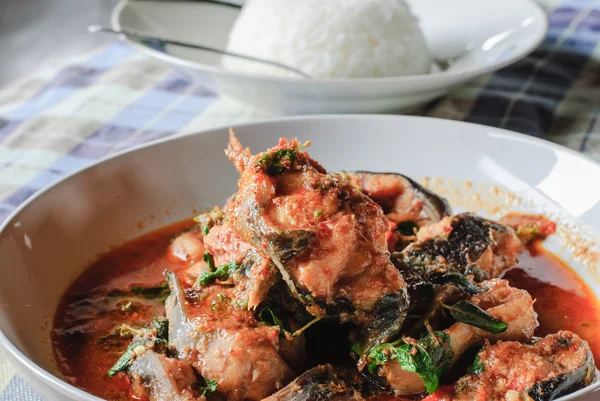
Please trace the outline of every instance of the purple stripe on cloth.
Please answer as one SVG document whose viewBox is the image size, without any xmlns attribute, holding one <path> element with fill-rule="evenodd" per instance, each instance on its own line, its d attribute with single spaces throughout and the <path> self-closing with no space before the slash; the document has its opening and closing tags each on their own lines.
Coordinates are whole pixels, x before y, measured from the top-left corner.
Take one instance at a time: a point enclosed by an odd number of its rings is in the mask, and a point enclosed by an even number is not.
<svg viewBox="0 0 600 401">
<path fill-rule="evenodd" d="M 580 13 L 581 9 L 570 6 L 566 6 L 555 9 L 548 17 L 549 27 L 554 30 L 558 30 L 562 31 L 570 25 L 575 17 Z"/>
<path fill-rule="evenodd" d="M 75 88 L 88 86 L 94 83 L 106 70 L 102 69 L 88 67 L 76 65 L 65 68 L 60 71 L 53 79 L 49 87 L 70 87 Z"/>
<path fill-rule="evenodd" d="M 213 98 L 217 98 L 219 94 L 217 94 L 206 87 L 202 86 L 198 86 L 194 91 L 192 94 L 195 96 Z"/>
<path fill-rule="evenodd" d="M 76 146 L 70 151 L 70 155 L 88 159 L 92 160 L 101 158 L 105 156 L 110 152 L 114 145 L 102 143 L 95 143 L 86 141 L 81 143 Z"/>
<path fill-rule="evenodd" d="M 127 128 L 119 126 L 114 125 L 110 123 L 101 128 L 86 139 L 86 142 L 92 143 L 105 144 L 113 144 L 121 140 L 134 133 L 136 129 Z"/>
<path fill-rule="evenodd" d="M 10 206 L 15 207 L 19 206 L 20 204 L 24 202 L 37 191 L 35 188 L 25 187 L 21 187 L 2 202 Z"/>
<path fill-rule="evenodd" d="M 477 98 L 466 121 L 500 127 L 540 137 L 549 131 L 554 118 L 555 111 L 573 84 L 580 76 L 596 46 L 599 37 L 595 34 L 595 40 L 590 40 L 579 35 L 585 28 L 591 25 L 585 21 L 597 19 L 598 15 L 590 13 L 577 25 L 577 29 L 568 37 L 564 38 L 564 30 L 571 25 L 574 19 L 582 15 L 583 3 L 570 0 L 567 5 L 556 9 L 549 15 L 550 27 L 548 35 L 541 47 L 525 59 L 494 74 Z M 558 47 L 558 40 L 562 41 Z"/>
<path fill-rule="evenodd" d="M 143 144 L 148 142 L 165 138 L 173 135 L 173 132 L 167 131 L 153 130 L 143 131 L 140 135 L 137 135 L 131 140 L 121 146 L 116 150 L 123 150 L 135 146 Z"/>
<path fill-rule="evenodd" d="M 42 112 L 60 102 L 75 93 L 76 89 L 89 86 L 93 84 L 109 69 L 113 68 L 135 52 L 124 44 L 117 43 L 106 48 L 87 60 L 75 65 L 69 66 L 59 71 L 56 76 L 33 97 L 23 105 L 15 110 L 6 117 L 15 120 L 23 120 L 37 116 Z"/>
<path fill-rule="evenodd" d="M 176 131 L 182 128 L 195 117 L 203 111 L 215 99 L 212 97 L 200 97 L 187 94 L 172 93 L 155 89 L 151 89 L 136 101 L 125 108 L 116 116 L 112 120 L 110 124 L 126 128 L 139 129 L 145 129 L 159 131 Z"/>
<path fill-rule="evenodd" d="M 192 85 L 192 81 L 189 78 L 182 74 L 175 71 L 171 73 L 162 81 L 155 87 L 156 90 L 160 90 L 165 91 L 172 93 L 182 93 L 186 91 Z"/>
<path fill-rule="evenodd" d="M 41 397 L 19 376 L 14 376 L 4 390 L 0 395 L 0 401 L 43 401 Z"/>
<path fill-rule="evenodd" d="M 577 32 L 584 31 L 600 32 L 600 9 L 592 9 L 590 14 L 576 29 Z"/>
<path fill-rule="evenodd" d="M 0 224 L 3 223 L 10 214 L 15 209 L 14 207 L 10 207 L 6 205 L 2 204 L 0 204 Z"/>
<path fill-rule="evenodd" d="M 139 129 L 113 125 L 113 122 L 103 127 L 99 130 L 91 135 L 84 141 L 73 148 L 68 154 L 72 157 L 76 157 L 82 159 L 96 160 L 106 156 L 114 147 L 118 142 L 125 141 L 135 133 Z"/>
<path fill-rule="evenodd" d="M 23 122 L 20 121 L 14 121 L 8 120 L 10 121 L 3 120 L 0 124 L 0 143 L 1 143 Z"/>
<path fill-rule="evenodd" d="M 45 188 L 53 184 L 63 177 L 67 171 L 60 171 L 52 169 L 42 171 L 38 174 L 27 184 L 27 188 L 34 191 L 34 193 L 41 189 Z"/>
</svg>

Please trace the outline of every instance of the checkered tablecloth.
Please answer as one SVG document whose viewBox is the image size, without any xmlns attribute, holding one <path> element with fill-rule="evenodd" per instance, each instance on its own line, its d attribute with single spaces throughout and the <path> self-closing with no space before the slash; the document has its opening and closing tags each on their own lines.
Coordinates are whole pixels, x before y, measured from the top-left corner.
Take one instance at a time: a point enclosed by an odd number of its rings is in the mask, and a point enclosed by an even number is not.
<svg viewBox="0 0 600 401">
<path fill-rule="evenodd" d="M 164 137 L 206 129 L 211 127 L 269 118 L 274 116 L 247 111 L 241 106 L 188 80 L 185 76 L 139 55 L 124 44 L 117 43 L 53 69 L 48 69 L 0 91 L 0 222 L 36 191 L 51 184 L 64 175 L 126 148 Z M 600 112 L 600 0 L 542 0 L 551 21 L 548 35 L 542 46 L 530 56 L 514 65 L 461 87 L 449 96 L 427 106 L 419 114 L 474 122 L 513 130 L 548 139 L 585 153 L 600 161 L 600 124 L 596 123 Z M 0 401 L 36 401 L 40 399 L 0 356 Z"/>
</svg>

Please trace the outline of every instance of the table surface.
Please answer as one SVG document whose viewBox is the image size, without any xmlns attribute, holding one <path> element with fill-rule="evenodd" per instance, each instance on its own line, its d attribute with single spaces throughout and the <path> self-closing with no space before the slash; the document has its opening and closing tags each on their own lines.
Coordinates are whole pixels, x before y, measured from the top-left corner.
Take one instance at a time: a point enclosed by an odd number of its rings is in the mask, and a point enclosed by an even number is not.
<svg viewBox="0 0 600 401">
<path fill-rule="evenodd" d="M 119 0 L 0 0 L 0 58 L 2 62 L 0 69 L 0 88 L 26 76 L 43 66 L 51 65 L 109 43 L 114 38 L 107 35 L 95 35 L 87 32 L 87 26 L 93 24 L 105 24 L 109 22 L 111 11 Z"/>
</svg>

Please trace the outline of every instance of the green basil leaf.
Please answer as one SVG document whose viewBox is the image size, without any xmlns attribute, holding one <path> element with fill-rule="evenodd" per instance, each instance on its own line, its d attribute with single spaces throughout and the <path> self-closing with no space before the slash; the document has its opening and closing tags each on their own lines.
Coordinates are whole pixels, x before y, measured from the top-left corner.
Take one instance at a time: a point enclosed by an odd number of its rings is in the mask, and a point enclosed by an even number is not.
<svg viewBox="0 0 600 401">
<path fill-rule="evenodd" d="M 203 259 L 206 263 L 209 270 L 212 271 L 215 269 L 214 260 L 213 256 L 207 252 L 206 251 L 203 255 Z"/>
<path fill-rule="evenodd" d="M 381 345 L 372 349 L 367 353 L 367 357 L 370 362 L 368 368 L 370 374 L 375 374 L 378 367 L 389 362 L 394 360 L 398 362 L 404 371 L 417 373 L 423 381 L 428 392 L 433 393 L 438 388 L 440 377 L 445 373 L 453 358 L 453 353 L 450 347 L 450 336 L 443 332 L 435 332 L 424 337 L 417 342 L 407 342 L 401 345 L 394 343 Z"/>
<path fill-rule="evenodd" d="M 206 381 L 205 379 L 205 383 L 202 387 L 202 391 L 201 395 L 206 395 L 207 393 L 211 393 L 216 391 L 217 389 L 217 381 L 213 379 L 214 380 Z"/>
<path fill-rule="evenodd" d="M 213 271 L 205 272 L 201 274 L 198 280 L 198 285 L 204 285 L 212 283 L 217 280 L 222 281 L 228 280 L 233 273 L 238 270 L 239 266 L 237 262 L 234 261 L 220 266 Z"/>
<path fill-rule="evenodd" d="M 154 318 L 152 322 L 146 325 L 141 329 L 135 329 L 128 325 L 123 325 L 118 328 L 121 336 L 131 335 L 135 336 L 126 350 L 115 364 L 109 370 L 107 375 L 111 378 L 118 373 L 123 371 L 127 371 L 133 362 L 134 349 L 139 346 L 145 346 L 152 343 L 154 349 L 159 348 L 166 348 L 168 341 L 168 320 L 162 316 L 158 318 Z"/>
<path fill-rule="evenodd" d="M 122 372 L 126 372 L 131 366 L 133 362 L 134 358 L 134 350 L 139 346 L 146 347 L 149 343 L 153 343 L 153 347 L 157 347 L 166 348 L 168 344 L 165 340 L 157 338 L 152 339 L 148 339 L 143 337 L 135 337 L 130 344 L 126 350 L 119 359 L 107 372 L 109 377 L 110 378 L 114 377 L 117 373 Z"/>
<path fill-rule="evenodd" d="M 357 343 L 353 343 L 351 346 L 351 352 L 353 352 L 358 357 L 360 357 L 362 355 L 362 351 L 361 346 Z"/>
<path fill-rule="evenodd" d="M 130 290 L 131 294 L 148 299 L 157 299 L 164 300 L 170 295 L 170 290 L 168 285 L 166 282 L 159 285 L 151 287 L 133 286 Z"/>
<path fill-rule="evenodd" d="M 425 349 L 426 349 L 432 361 L 438 368 L 442 367 L 446 367 L 453 361 L 453 352 L 450 346 L 450 335 L 441 331 L 435 331 L 434 335 L 429 334 L 419 340 L 419 345 Z"/>
<path fill-rule="evenodd" d="M 453 355 L 450 345 L 450 339 L 448 334 L 441 332 L 434 332 L 435 337 L 430 334 L 421 339 L 417 344 L 405 344 L 394 350 L 395 358 L 405 371 L 417 373 L 424 383 L 427 390 L 430 394 L 434 393 L 439 386 L 439 381 L 441 376 L 447 369 L 452 359 Z"/>
<path fill-rule="evenodd" d="M 368 370 L 371 375 L 375 375 L 378 367 L 390 361 L 390 356 L 384 352 L 385 348 L 391 348 L 395 347 L 391 344 L 384 344 L 379 346 L 378 346 L 369 350 L 367 357 L 370 361 L 368 366 Z"/>
<path fill-rule="evenodd" d="M 440 285 L 451 284 L 455 286 L 465 293 L 472 294 L 477 294 L 482 293 L 487 291 L 487 289 L 480 287 L 475 284 L 465 276 L 459 273 L 451 272 L 445 273 L 435 273 L 429 276 L 428 281 L 432 282 L 431 283 Z"/>
<path fill-rule="evenodd" d="M 108 371 L 108 375 L 110 378 L 114 377 L 117 373 L 127 371 L 131 365 L 133 361 L 133 352 L 136 347 L 145 345 L 146 340 L 139 337 L 135 337 L 126 350 L 119 359 Z"/>
<path fill-rule="evenodd" d="M 157 338 L 167 341 L 168 341 L 168 328 L 169 324 L 167 319 L 163 317 L 158 317 L 153 319 L 152 326 L 156 327 L 157 333 Z"/>
<path fill-rule="evenodd" d="M 283 324 L 282 322 L 269 307 L 265 307 L 258 313 L 259 321 L 263 322 L 271 326 L 277 326 L 283 329 Z"/>
<path fill-rule="evenodd" d="M 466 301 L 460 301 L 451 306 L 446 305 L 442 303 L 442 306 L 447 309 L 456 321 L 474 326 L 487 331 L 493 334 L 498 334 L 506 331 L 508 325 L 500 320 L 493 317 L 482 309 L 470 302 Z"/>
<path fill-rule="evenodd" d="M 418 231 L 418 227 L 417 224 L 412 221 L 405 221 L 403 222 L 397 223 L 396 230 L 397 231 L 401 234 L 405 236 L 411 236 L 415 235 L 416 231 Z"/>
</svg>

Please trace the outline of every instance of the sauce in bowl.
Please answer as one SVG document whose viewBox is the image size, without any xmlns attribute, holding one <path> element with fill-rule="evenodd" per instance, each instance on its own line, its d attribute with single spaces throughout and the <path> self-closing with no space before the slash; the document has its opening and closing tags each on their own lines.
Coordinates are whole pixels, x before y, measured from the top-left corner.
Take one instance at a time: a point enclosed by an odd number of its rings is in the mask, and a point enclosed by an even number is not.
<svg viewBox="0 0 600 401">
<path fill-rule="evenodd" d="M 159 286 L 164 283 L 163 271 L 167 269 L 176 273 L 186 267 L 185 263 L 168 254 L 167 249 L 173 237 L 196 224 L 190 220 L 168 226 L 134 240 L 106 254 L 86 270 L 67 290 L 56 313 L 53 332 L 53 347 L 61 372 L 70 383 L 94 395 L 113 401 L 129 401 L 134 399 L 129 392 L 129 379 L 123 374 L 119 374 L 112 379 L 108 379 L 107 372 L 127 347 L 131 339 L 119 336 L 115 328 L 124 324 L 139 327 L 164 314 L 164 295 Z M 527 290 L 536 301 L 535 306 L 540 324 L 535 335 L 542 336 L 562 330 L 569 330 L 579 335 L 590 344 L 597 361 L 600 361 L 600 337 L 594 332 L 600 321 L 600 304 L 589 287 L 580 279 L 566 263 L 544 249 L 539 243 L 534 243 L 519 259 L 519 264 L 505 273 L 504 277 L 515 287 Z M 386 396 L 377 399 L 390 401 L 398 398 Z M 143 287 L 157 289 L 153 290 L 138 290 Z"/>
</svg>

